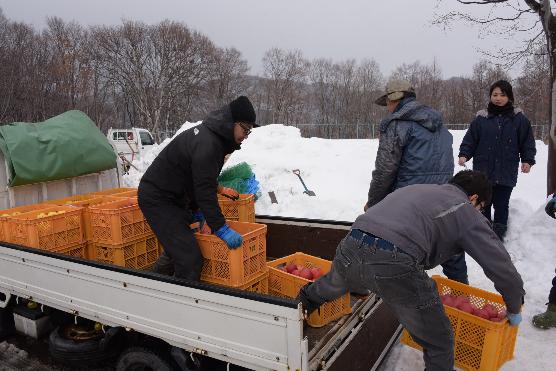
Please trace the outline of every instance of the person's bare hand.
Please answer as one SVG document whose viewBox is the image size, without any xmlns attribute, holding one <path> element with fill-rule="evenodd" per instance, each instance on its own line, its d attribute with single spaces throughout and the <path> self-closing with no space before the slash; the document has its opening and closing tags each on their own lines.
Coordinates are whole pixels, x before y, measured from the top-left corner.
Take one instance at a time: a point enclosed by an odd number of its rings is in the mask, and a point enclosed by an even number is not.
<svg viewBox="0 0 556 371">
<path fill-rule="evenodd" d="M 458 161 L 458 165 L 461 166 L 462 166 L 466 167 L 465 163 L 467 162 L 467 158 L 463 156 L 461 157 L 459 157 Z"/>
<path fill-rule="evenodd" d="M 531 169 L 531 165 L 528 163 L 522 163 L 521 166 L 521 171 L 524 173 L 529 173 Z"/>
</svg>

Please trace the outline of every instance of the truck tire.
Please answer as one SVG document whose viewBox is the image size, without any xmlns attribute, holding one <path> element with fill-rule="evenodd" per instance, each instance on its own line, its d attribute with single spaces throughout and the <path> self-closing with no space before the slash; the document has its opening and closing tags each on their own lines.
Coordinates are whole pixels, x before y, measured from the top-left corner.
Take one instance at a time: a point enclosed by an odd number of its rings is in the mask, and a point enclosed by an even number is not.
<svg viewBox="0 0 556 371">
<path fill-rule="evenodd" d="M 123 352 L 119 357 L 116 368 L 117 371 L 173 371 L 177 369 L 170 360 L 157 352 L 147 348 L 141 347 L 131 347 Z"/>
<path fill-rule="evenodd" d="M 79 368 L 85 368 L 91 366 L 98 365 L 118 357 L 123 344 L 122 338 L 123 332 L 121 328 L 115 327 L 108 329 L 102 338 L 78 341 L 64 337 L 62 327 L 58 327 L 52 331 L 49 337 L 49 353 L 53 359 L 67 365 Z"/>
</svg>

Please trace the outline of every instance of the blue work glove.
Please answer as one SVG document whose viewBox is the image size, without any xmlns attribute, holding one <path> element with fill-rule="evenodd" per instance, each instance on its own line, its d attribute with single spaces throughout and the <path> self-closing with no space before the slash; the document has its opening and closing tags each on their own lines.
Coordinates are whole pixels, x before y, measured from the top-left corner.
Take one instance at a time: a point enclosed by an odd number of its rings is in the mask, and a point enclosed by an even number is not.
<svg viewBox="0 0 556 371">
<path fill-rule="evenodd" d="M 545 208 L 545 212 L 551 217 L 556 219 L 556 195 L 546 204 Z"/>
<path fill-rule="evenodd" d="M 193 222 L 204 222 L 205 220 L 203 213 L 199 210 L 192 212 Z"/>
<path fill-rule="evenodd" d="M 199 210 L 192 212 L 192 222 L 194 223 L 198 222 L 199 224 L 199 231 L 202 231 L 206 221 L 205 220 L 204 214 Z"/>
<path fill-rule="evenodd" d="M 509 321 L 511 326 L 518 326 L 522 320 L 522 317 L 520 313 L 515 314 L 513 313 L 509 313 L 508 311 L 507 315 L 508 321 Z"/>
<path fill-rule="evenodd" d="M 235 231 L 231 228 L 230 228 L 228 224 L 224 224 L 221 228 L 217 230 L 215 234 L 221 239 L 225 242 L 230 249 L 235 249 L 241 246 L 243 240 L 241 235 Z"/>
</svg>

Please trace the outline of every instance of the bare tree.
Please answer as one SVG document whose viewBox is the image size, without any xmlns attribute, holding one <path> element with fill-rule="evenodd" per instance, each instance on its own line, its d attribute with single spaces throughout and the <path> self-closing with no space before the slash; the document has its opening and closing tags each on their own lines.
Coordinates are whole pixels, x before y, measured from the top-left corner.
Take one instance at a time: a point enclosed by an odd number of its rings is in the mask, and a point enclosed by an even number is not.
<svg viewBox="0 0 556 371">
<path fill-rule="evenodd" d="M 304 87 L 306 80 L 309 63 L 303 58 L 302 54 L 299 50 L 287 52 L 277 48 L 273 48 L 266 52 L 263 58 L 264 77 L 266 78 L 266 101 L 267 107 L 271 110 L 270 123 L 278 123 L 287 125 L 297 123 L 304 109 Z"/>
<path fill-rule="evenodd" d="M 115 83 L 131 105 L 127 110 L 137 116 L 150 130 L 155 131 L 169 118 L 167 112 L 172 112 L 176 105 L 181 108 L 180 113 L 193 111 L 194 98 L 198 96 L 202 86 L 208 79 L 214 58 L 215 47 L 205 36 L 191 31 L 182 24 L 166 21 L 154 26 L 148 26 L 144 24 L 126 21 L 122 26 L 113 28 L 102 27 L 94 29 L 94 35 L 98 49 L 95 57 L 106 77 Z"/>
</svg>

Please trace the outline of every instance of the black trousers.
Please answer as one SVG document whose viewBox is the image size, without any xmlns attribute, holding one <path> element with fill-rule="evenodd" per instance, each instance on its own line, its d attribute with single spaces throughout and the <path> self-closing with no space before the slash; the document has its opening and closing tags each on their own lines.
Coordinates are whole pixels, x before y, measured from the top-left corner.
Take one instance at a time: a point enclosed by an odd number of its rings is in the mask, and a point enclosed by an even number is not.
<svg viewBox="0 0 556 371">
<path fill-rule="evenodd" d="M 493 185 L 492 188 L 492 202 L 484 208 L 483 214 L 490 220 L 494 223 L 500 224 L 506 226 L 507 224 L 509 212 L 509 202 L 513 187 L 501 185 Z M 494 216 L 492 219 L 491 210 L 492 207 L 494 207 Z"/>
<path fill-rule="evenodd" d="M 174 276 L 193 281 L 199 281 L 203 262 L 203 257 L 193 232 L 189 227 L 192 221 L 191 213 L 180 205 L 172 203 L 157 196 L 154 190 L 140 184 L 138 192 L 138 200 L 140 208 L 149 224 L 162 245 L 166 254 L 170 257 L 174 264 Z"/>
<path fill-rule="evenodd" d="M 555 276 L 552 281 L 552 287 L 550 291 L 549 298 L 549 303 L 552 304 L 556 304 L 556 276 Z"/>
</svg>

